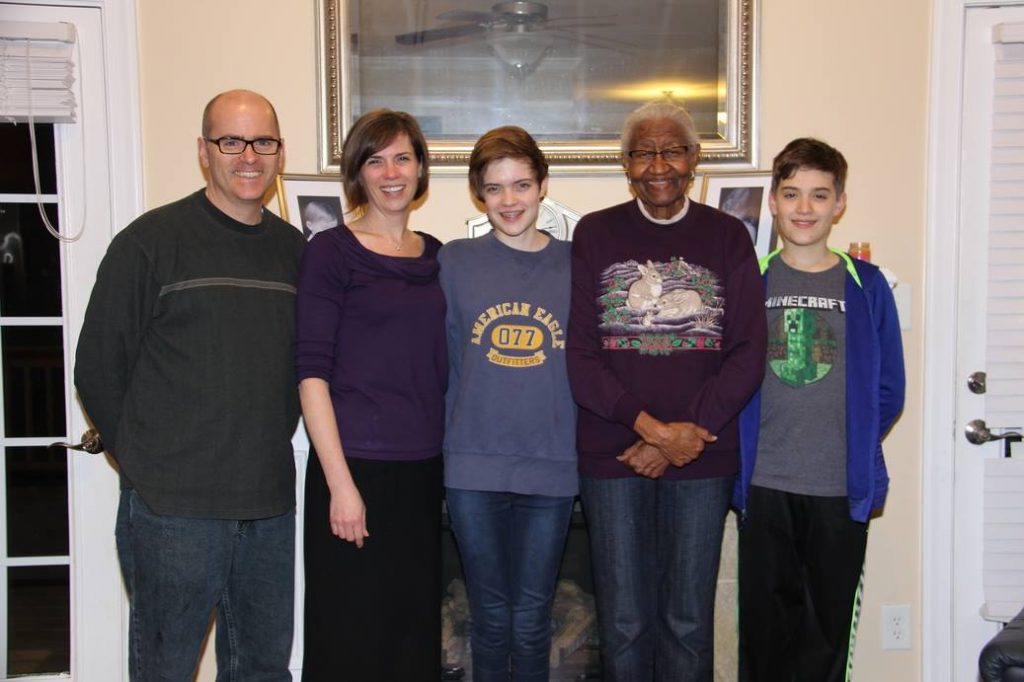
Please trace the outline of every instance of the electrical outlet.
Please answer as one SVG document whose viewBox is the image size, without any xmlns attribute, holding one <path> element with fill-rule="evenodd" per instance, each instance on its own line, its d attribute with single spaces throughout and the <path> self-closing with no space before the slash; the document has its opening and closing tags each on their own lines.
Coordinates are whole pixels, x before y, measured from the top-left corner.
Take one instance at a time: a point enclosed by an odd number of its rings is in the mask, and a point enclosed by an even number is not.
<svg viewBox="0 0 1024 682">
<path fill-rule="evenodd" d="M 883 649 L 890 650 L 903 650 L 910 649 L 912 644 L 911 639 L 912 626 L 911 615 L 911 608 L 909 604 L 882 605 L 882 641 Z"/>
</svg>

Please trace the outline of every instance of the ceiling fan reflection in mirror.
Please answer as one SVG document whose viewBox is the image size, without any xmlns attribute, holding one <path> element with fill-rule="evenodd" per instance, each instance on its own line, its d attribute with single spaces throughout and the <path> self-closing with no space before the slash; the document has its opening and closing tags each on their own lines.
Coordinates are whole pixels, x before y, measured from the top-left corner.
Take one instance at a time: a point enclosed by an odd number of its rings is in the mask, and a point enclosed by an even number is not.
<svg viewBox="0 0 1024 682">
<path fill-rule="evenodd" d="M 473 10 L 449 10 L 438 15 L 437 20 L 460 23 L 395 35 L 395 42 L 405 46 L 415 46 L 469 36 L 482 36 L 498 58 L 513 76 L 524 77 L 533 72 L 558 40 L 581 42 L 601 49 L 621 49 L 614 44 L 619 42 L 612 39 L 581 34 L 578 29 L 611 26 L 611 23 L 580 23 L 585 17 L 563 17 L 549 18 L 548 7 L 543 3 L 525 0 L 499 2 L 493 5 L 490 12 Z"/>
</svg>

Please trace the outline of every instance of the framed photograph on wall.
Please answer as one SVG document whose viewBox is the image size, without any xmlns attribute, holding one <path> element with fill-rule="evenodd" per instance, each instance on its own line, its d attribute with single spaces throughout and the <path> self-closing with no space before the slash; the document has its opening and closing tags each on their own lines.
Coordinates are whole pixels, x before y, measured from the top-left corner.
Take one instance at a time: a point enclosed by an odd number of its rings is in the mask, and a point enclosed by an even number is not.
<svg viewBox="0 0 1024 682">
<path fill-rule="evenodd" d="M 333 176 L 280 174 L 277 180 L 277 193 L 281 217 L 301 230 L 307 239 L 322 230 L 337 226 L 341 221 L 346 209 L 340 177 Z"/>
<path fill-rule="evenodd" d="M 770 212 L 768 202 L 771 183 L 771 173 L 767 171 L 743 173 L 707 173 L 704 177 L 701 195 L 701 202 L 723 211 L 741 220 L 749 232 L 759 258 L 768 254 L 775 246 L 776 238 L 773 228 L 773 218 Z"/>
<path fill-rule="evenodd" d="M 378 106 L 406 111 L 416 117 L 428 139 L 433 169 L 461 174 L 476 138 L 495 126 L 514 123 L 527 129 L 538 140 L 554 170 L 619 170 L 619 137 L 625 117 L 642 103 L 668 95 L 687 106 L 700 134 L 704 166 L 751 168 L 756 158 L 757 0 L 668 0 L 631 3 L 620 0 L 540 0 L 518 1 L 418 0 L 414 3 L 371 0 L 317 0 L 318 39 L 320 168 L 325 173 L 339 168 L 341 143 L 354 119 Z"/>
</svg>

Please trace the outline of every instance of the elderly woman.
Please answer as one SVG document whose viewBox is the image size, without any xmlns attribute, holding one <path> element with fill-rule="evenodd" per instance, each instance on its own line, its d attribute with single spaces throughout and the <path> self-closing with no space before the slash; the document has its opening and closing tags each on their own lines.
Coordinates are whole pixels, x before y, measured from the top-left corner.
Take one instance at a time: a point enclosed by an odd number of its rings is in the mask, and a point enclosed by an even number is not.
<svg viewBox="0 0 1024 682">
<path fill-rule="evenodd" d="M 438 239 L 407 228 L 413 203 L 428 190 L 428 160 L 425 140 L 414 118 L 402 112 L 378 110 L 365 114 L 353 126 L 343 146 L 342 179 L 347 202 L 357 215 L 354 220 L 316 234 L 306 248 L 300 270 L 297 303 L 297 367 L 303 416 L 314 450 L 307 467 L 305 512 L 305 559 L 306 563 L 304 681 L 369 680 L 435 680 L 440 678 L 440 555 L 441 457 L 447 365 L 444 321 L 445 303 L 438 279 Z"/>
<path fill-rule="evenodd" d="M 754 250 L 747 231 L 738 220 L 686 197 L 701 151 L 694 124 L 685 110 L 668 100 L 646 104 L 628 117 L 622 137 L 623 165 L 636 200 L 586 215 L 578 224 L 573 239 L 572 298 L 568 340 L 568 369 L 574 397 L 579 404 L 578 442 L 581 495 L 589 527 L 605 680 L 624 682 L 712 680 L 713 673 L 713 612 L 722 533 L 738 463 L 737 415 L 763 377 L 766 343 L 762 290 Z"/>
</svg>

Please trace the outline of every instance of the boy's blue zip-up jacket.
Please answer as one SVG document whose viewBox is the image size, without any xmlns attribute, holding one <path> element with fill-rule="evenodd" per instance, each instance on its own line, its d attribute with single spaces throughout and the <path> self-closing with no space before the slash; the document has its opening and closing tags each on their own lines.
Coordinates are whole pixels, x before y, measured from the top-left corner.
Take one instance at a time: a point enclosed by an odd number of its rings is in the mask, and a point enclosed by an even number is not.
<svg viewBox="0 0 1024 682">
<path fill-rule="evenodd" d="M 846 381 L 847 487 L 850 516 L 855 521 L 866 522 L 873 511 L 885 503 L 889 480 L 880 442 L 903 409 L 905 388 L 904 364 L 901 333 L 893 295 L 887 282 L 877 266 L 851 258 L 843 252 L 832 249 L 846 264 L 845 290 L 846 306 L 845 321 Z M 746 508 L 746 499 L 755 464 L 761 411 L 761 393 L 759 388 L 740 415 L 740 472 L 734 489 L 733 504 L 743 518 Z M 767 272 L 771 259 L 778 255 L 778 250 L 759 260 L 767 292 Z"/>
</svg>

